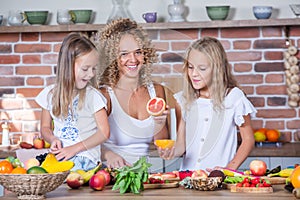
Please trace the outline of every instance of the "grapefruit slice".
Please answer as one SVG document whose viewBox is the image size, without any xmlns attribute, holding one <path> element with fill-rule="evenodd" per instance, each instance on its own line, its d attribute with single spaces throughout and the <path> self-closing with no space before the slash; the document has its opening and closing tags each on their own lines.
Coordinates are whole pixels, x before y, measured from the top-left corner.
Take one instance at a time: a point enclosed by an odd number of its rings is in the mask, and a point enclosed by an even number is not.
<svg viewBox="0 0 300 200">
<path fill-rule="evenodd" d="M 174 140 L 166 139 L 162 139 L 160 140 L 155 140 L 154 143 L 155 145 L 163 149 L 170 148 L 172 148 L 174 146 L 175 142 Z"/>
<path fill-rule="evenodd" d="M 158 116 L 162 114 L 165 109 L 166 105 L 165 100 L 161 98 L 157 97 L 153 97 L 155 98 L 150 99 L 147 104 L 147 107 L 146 108 L 148 113 L 153 116 Z"/>
</svg>

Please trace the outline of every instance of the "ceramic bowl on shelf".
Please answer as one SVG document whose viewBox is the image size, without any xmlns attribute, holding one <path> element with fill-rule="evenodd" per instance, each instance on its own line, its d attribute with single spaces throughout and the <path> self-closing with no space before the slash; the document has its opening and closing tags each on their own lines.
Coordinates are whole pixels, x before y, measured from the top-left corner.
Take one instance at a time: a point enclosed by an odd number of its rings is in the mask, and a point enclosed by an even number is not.
<svg viewBox="0 0 300 200">
<path fill-rule="evenodd" d="M 254 16 L 258 19 L 266 19 L 270 18 L 270 17 L 272 13 L 272 6 L 253 6 L 253 12 Z"/>
<path fill-rule="evenodd" d="M 85 9 L 81 10 L 70 10 L 69 13 L 70 13 L 72 18 L 74 18 L 74 23 L 77 24 L 86 24 L 90 22 L 92 16 L 92 12 L 94 11 L 88 9 Z"/>
<path fill-rule="evenodd" d="M 289 5 L 291 9 L 296 16 L 297 17 L 299 17 L 300 15 L 300 4 L 291 4 Z"/>
<path fill-rule="evenodd" d="M 29 24 L 34 25 L 42 25 L 46 24 L 48 16 L 49 11 L 24 11 L 25 18 Z"/>
<path fill-rule="evenodd" d="M 220 6 L 206 6 L 206 10 L 208 17 L 212 20 L 225 20 L 227 18 L 230 8 L 230 6 L 224 5 Z"/>
</svg>

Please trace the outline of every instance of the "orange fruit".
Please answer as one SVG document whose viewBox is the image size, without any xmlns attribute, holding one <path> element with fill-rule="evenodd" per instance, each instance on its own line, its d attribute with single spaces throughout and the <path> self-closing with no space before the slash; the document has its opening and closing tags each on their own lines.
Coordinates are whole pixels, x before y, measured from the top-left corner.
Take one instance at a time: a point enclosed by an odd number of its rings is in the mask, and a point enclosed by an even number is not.
<svg viewBox="0 0 300 200">
<path fill-rule="evenodd" d="M 300 166 L 299 166 L 297 167 L 293 170 L 293 171 L 291 175 L 291 182 L 295 189 L 296 188 L 300 188 Z"/>
<path fill-rule="evenodd" d="M 12 174 L 26 174 L 27 172 L 27 170 L 25 168 L 21 167 L 17 167 L 13 169 L 11 173 Z"/>
<path fill-rule="evenodd" d="M 160 140 L 155 140 L 154 144 L 159 147 L 163 149 L 170 148 L 172 148 L 174 146 L 175 142 L 174 140 L 166 139 L 162 139 Z"/>
<path fill-rule="evenodd" d="M 269 130 L 266 128 L 261 128 L 255 131 L 256 132 L 260 132 L 264 134 L 267 134 L 265 133 Z"/>
<path fill-rule="evenodd" d="M 146 107 L 147 111 L 150 115 L 157 116 L 161 115 L 165 109 L 166 108 L 166 104 L 164 99 L 157 97 L 153 97 L 155 98 L 150 99 L 148 102 Z"/>
<path fill-rule="evenodd" d="M 0 174 L 4 174 L 11 173 L 13 169 L 13 168 L 12 164 L 8 161 L 7 160 L 4 160 L 0 161 Z"/>
<path fill-rule="evenodd" d="M 267 141 L 273 142 L 277 142 L 278 141 L 280 136 L 280 132 L 278 130 L 272 129 L 270 131 L 269 129 L 266 133 Z"/>
</svg>

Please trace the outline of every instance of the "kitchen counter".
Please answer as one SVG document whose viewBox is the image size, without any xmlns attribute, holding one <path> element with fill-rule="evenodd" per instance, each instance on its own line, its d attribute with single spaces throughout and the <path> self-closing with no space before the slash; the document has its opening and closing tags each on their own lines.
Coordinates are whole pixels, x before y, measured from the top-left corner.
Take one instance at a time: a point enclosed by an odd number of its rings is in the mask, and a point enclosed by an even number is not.
<svg viewBox="0 0 300 200">
<path fill-rule="evenodd" d="M 249 157 L 300 157 L 300 142 L 297 142 L 293 143 L 283 143 L 281 147 L 255 147 L 250 154 Z M 4 147 L 0 148 L 0 159 L 3 159 L 9 156 L 13 156 L 16 157 L 16 153 L 15 148 L 2 148 Z M 153 157 L 158 157 L 158 155 L 154 145 L 151 146 L 150 156 Z"/>
<path fill-rule="evenodd" d="M 231 199 L 256 200 L 279 199 L 283 200 L 288 199 L 292 199 L 293 197 L 292 193 L 287 192 L 284 188 L 284 185 L 273 185 L 273 193 L 233 193 L 229 190 L 223 189 L 218 189 L 214 191 L 201 191 L 189 189 L 185 189 L 182 187 L 177 188 L 155 189 L 146 189 L 140 194 L 136 195 L 131 193 L 127 193 L 122 195 L 117 191 L 112 191 L 110 186 L 106 187 L 103 191 L 94 191 L 87 186 L 81 187 L 80 189 L 76 190 L 69 189 L 65 183 L 55 190 L 46 194 L 46 200 L 58 200 L 73 199 L 88 200 L 97 198 L 98 199 L 108 199 L 112 200 L 127 199 L 188 199 Z M 17 199 L 16 194 L 10 193 L 1 198 L 0 199 L 4 199 L 8 200 L 13 199 Z"/>
</svg>

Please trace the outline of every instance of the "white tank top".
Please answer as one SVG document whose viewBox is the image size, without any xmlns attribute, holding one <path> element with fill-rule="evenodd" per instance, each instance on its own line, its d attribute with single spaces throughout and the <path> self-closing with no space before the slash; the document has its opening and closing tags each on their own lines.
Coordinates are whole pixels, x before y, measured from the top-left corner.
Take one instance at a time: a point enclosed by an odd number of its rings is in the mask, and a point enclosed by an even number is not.
<svg viewBox="0 0 300 200">
<path fill-rule="evenodd" d="M 149 151 L 149 144 L 153 141 L 154 131 L 154 120 L 152 116 L 148 117 L 149 118 L 143 120 L 139 120 L 130 116 L 124 111 L 119 103 L 117 98 L 112 88 L 108 87 L 108 91 L 110 96 L 111 102 L 111 112 L 108 118 L 110 126 L 110 137 L 103 145 L 107 148 L 123 157 L 127 162 L 132 163 L 136 161 L 142 156 L 147 156 Z M 148 91 L 151 98 L 155 97 L 156 95 L 155 89 L 153 84 L 148 85 Z"/>
</svg>

